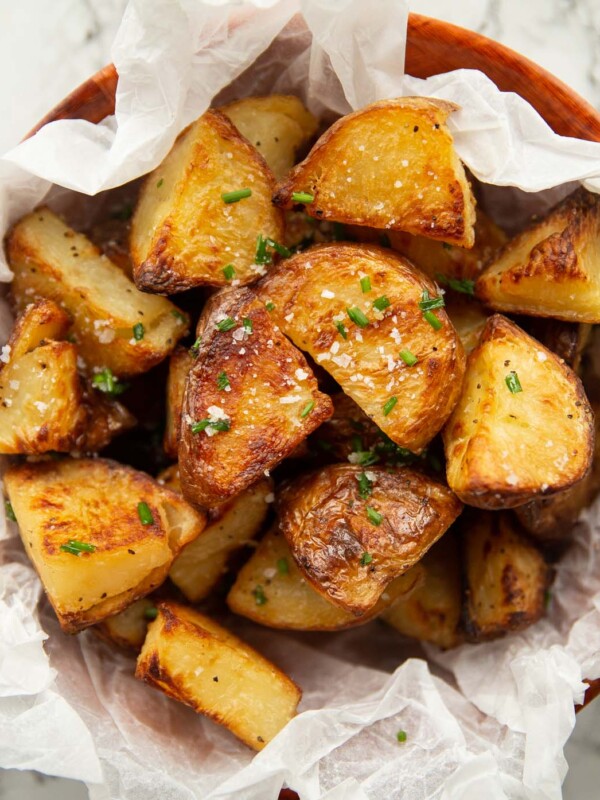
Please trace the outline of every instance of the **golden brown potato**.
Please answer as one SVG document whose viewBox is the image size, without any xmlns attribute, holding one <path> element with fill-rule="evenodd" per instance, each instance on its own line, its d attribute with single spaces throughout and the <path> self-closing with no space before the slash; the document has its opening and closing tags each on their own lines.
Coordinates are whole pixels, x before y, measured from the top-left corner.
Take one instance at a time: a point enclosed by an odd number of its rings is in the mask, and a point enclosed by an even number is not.
<svg viewBox="0 0 600 800">
<path fill-rule="evenodd" d="M 0 357 L 0 454 L 39 454 L 51 451 L 67 451 L 72 448 L 86 427 L 88 416 L 83 400 L 81 383 L 77 369 L 77 352 L 74 345 L 63 341 L 51 341 L 65 336 L 69 323 L 66 313 L 52 302 L 45 300 L 28 306 L 18 318 L 7 345 L 3 348 Z"/>
<path fill-rule="evenodd" d="M 157 611 L 154 601 L 149 598 L 143 598 L 136 601 L 119 613 L 105 619 L 94 626 L 93 630 L 102 638 L 124 649 L 136 652 L 140 651 L 144 643 L 149 622 L 156 617 Z"/>
<path fill-rule="evenodd" d="M 454 104 L 434 99 L 405 97 L 376 102 L 337 121 L 322 135 L 305 160 L 295 167 L 277 189 L 273 202 L 284 208 L 291 208 L 296 202 L 294 193 L 308 193 L 314 198 L 306 204 L 307 213 L 317 218 L 390 230 L 400 230 L 470 248 L 474 242 L 475 202 L 462 165 L 455 152 L 452 137 L 446 125 L 447 116 L 457 108 Z"/>
<path fill-rule="evenodd" d="M 41 208 L 24 217 L 13 229 L 8 238 L 8 258 L 15 277 L 10 288 L 17 307 L 21 310 L 34 299 L 50 298 L 67 311 L 72 321 L 71 334 L 79 352 L 90 368 L 108 368 L 118 376 L 135 375 L 148 370 L 167 356 L 187 329 L 187 318 L 168 300 L 140 293 L 118 267 L 113 264 L 84 236 L 71 229 L 56 215 L 47 208 Z"/>
<path fill-rule="evenodd" d="M 196 358 L 188 377 L 184 404 L 182 432 L 179 447 L 179 462 L 183 494 L 192 502 L 209 507 L 220 504 L 246 489 L 287 456 L 334 411 L 330 399 L 319 391 L 316 380 L 304 357 L 275 327 L 267 310 L 248 289 L 222 291 L 210 299 L 198 324 L 197 334 L 200 340 Z"/>
<path fill-rule="evenodd" d="M 100 451 L 110 443 L 113 438 L 133 428 L 137 423 L 136 419 L 126 407 L 108 395 L 95 390 L 87 385 L 84 394 L 84 404 L 88 413 L 88 421 L 85 429 L 75 442 L 75 450 L 82 453 L 92 453 Z"/>
<path fill-rule="evenodd" d="M 447 313 L 461 341 L 464 350 L 467 355 L 478 345 L 481 335 L 490 316 L 478 302 L 461 298 L 445 295 Z"/>
<path fill-rule="evenodd" d="M 228 117 L 238 130 L 258 151 L 263 157 L 277 180 L 281 180 L 294 165 L 298 150 L 316 133 L 318 122 L 297 97 L 282 95 L 272 95 L 264 97 L 248 97 L 222 107 L 219 110 Z"/>
<path fill-rule="evenodd" d="M 542 220 L 532 225 L 509 242 L 476 282 L 476 294 L 484 302 L 496 310 L 579 322 L 600 323 L 600 254 L 598 250 L 598 238 L 600 234 L 600 201 L 598 196 L 581 188 L 562 201 Z"/>
<path fill-rule="evenodd" d="M 393 472 L 377 467 L 366 469 L 350 465 L 332 465 L 290 482 L 281 489 L 277 501 L 281 529 L 287 540 L 294 559 L 314 589 L 334 603 L 358 616 L 365 613 L 375 605 L 391 580 L 404 573 L 416 563 L 459 515 L 462 505 L 446 487 L 415 471 L 404 469 Z"/>
<path fill-rule="evenodd" d="M 227 598 L 227 603 L 232 611 L 267 627 L 295 630 L 316 630 L 323 631 L 338 630 L 363 624 L 377 616 L 398 598 L 406 596 L 416 589 L 423 577 L 419 563 L 391 582 L 373 607 L 360 617 L 335 605 L 313 589 L 294 561 L 285 538 L 275 525 L 265 536 L 250 559 L 239 572 Z"/>
<path fill-rule="evenodd" d="M 4 477 L 4 484 L 18 523 L 25 548 L 38 574 L 64 631 L 75 632 L 121 611 L 137 599 L 149 593 L 166 578 L 172 562 L 181 549 L 200 534 L 205 524 L 205 516 L 185 503 L 183 498 L 162 486 L 145 474 L 105 459 L 66 459 L 58 461 L 22 464 L 10 467 Z"/>
<path fill-rule="evenodd" d="M 451 530 L 434 544 L 417 566 L 421 567 L 423 575 L 421 583 L 412 593 L 397 600 L 382 615 L 383 620 L 404 635 L 435 644 L 444 649 L 455 647 L 463 641 L 464 637 L 460 627 L 462 605 L 461 574 L 457 539 Z"/>
<path fill-rule="evenodd" d="M 509 514 L 481 512 L 465 518 L 462 528 L 462 539 L 465 593 L 463 621 L 466 638 L 474 642 L 495 638 L 509 631 L 517 631 L 529 626 L 543 615 L 545 595 L 550 579 L 550 572 L 539 550 L 520 532 Z"/>
<path fill-rule="evenodd" d="M 487 323 L 478 346 L 469 356 L 462 395 L 443 433 L 447 464 L 447 483 L 464 502 L 482 508 L 508 508 L 520 505 L 536 497 L 552 494 L 567 488 L 583 478 L 591 463 L 594 441 L 593 413 L 579 379 L 560 359 L 506 318 L 495 314 Z"/>
<path fill-rule="evenodd" d="M 407 261 L 385 249 L 373 246 L 339 243 L 313 247 L 288 259 L 263 279 L 258 287 L 259 296 L 271 309 L 272 317 L 287 336 L 330 373 L 343 389 L 396 444 L 418 453 L 434 437 L 450 414 L 460 394 L 465 358 L 460 341 L 443 308 L 443 300 L 436 296 L 436 286 Z"/>
<path fill-rule="evenodd" d="M 181 433 L 181 422 L 185 388 L 187 377 L 194 360 L 194 353 L 183 347 L 177 347 L 170 358 L 166 398 L 166 421 L 163 442 L 163 447 L 167 455 L 172 458 L 177 459 L 179 441 Z"/>
<path fill-rule="evenodd" d="M 142 188 L 132 222 L 130 245 L 136 285 L 142 290 L 162 294 L 173 293 L 204 285 L 223 286 L 233 283 L 247 284 L 265 272 L 267 260 L 257 260 L 257 236 L 281 242 L 283 235 L 283 219 L 280 211 L 270 203 L 275 180 L 263 158 L 224 115 L 210 109 L 180 135 L 168 156 L 147 178 Z M 223 197 L 229 193 L 249 189 L 252 193 L 235 202 Z"/>
<path fill-rule="evenodd" d="M 158 617 L 150 624 L 147 637 L 137 663 L 136 677 L 224 726 L 251 748 L 261 750 L 285 725 L 295 714 L 301 695 L 299 687 L 272 663 L 228 631 L 203 614 L 172 602 L 158 603 Z"/>
</svg>

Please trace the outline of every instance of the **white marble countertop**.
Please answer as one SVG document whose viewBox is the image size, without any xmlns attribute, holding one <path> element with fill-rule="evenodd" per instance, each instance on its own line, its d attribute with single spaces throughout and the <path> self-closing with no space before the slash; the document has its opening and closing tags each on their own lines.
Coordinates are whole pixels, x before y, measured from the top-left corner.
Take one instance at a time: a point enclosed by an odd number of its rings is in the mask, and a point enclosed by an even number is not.
<svg viewBox="0 0 600 800">
<path fill-rule="evenodd" d="M 3 3 L 0 33 L 0 72 L 6 76 L 0 86 L 1 105 L 8 110 L 0 124 L 0 153 L 13 146 L 50 108 L 90 75 L 110 60 L 110 45 L 127 0 L 21 0 L 16 4 Z M 565 81 L 594 105 L 600 108 L 600 0 L 453 0 L 410 0 L 412 11 L 443 19 L 483 33 L 523 53 Z M 566 752 L 570 769 L 564 787 L 564 800 L 597 800 L 600 794 L 600 699 L 580 715 Z M 14 771 L 0 772 L 0 799 L 5 800 L 78 800 L 87 797 L 86 789 L 78 783 Z"/>
</svg>

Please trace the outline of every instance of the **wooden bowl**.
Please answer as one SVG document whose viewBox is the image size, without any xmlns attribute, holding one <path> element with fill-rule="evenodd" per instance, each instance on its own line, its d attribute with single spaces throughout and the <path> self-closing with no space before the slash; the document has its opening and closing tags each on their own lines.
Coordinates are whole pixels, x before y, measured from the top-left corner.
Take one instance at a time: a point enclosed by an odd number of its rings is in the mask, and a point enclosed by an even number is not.
<svg viewBox="0 0 600 800">
<path fill-rule="evenodd" d="M 423 78 L 461 68 L 480 69 L 503 91 L 511 91 L 520 95 L 534 107 L 554 131 L 561 135 L 600 142 L 600 114 L 587 102 L 557 78 L 525 57 L 502 45 L 474 32 L 437 20 L 415 14 L 409 14 L 406 54 L 406 73 Z M 81 85 L 44 117 L 28 135 L 32 135 L 47 123 L 61 119 L 83 119 L 96 123 L 114 113 L 117 76 L 115 67 L 111 64 L 102 69 Z M 600 693 L 600 680 L 591 682 L 579 710 Z M 291 800 L 298 796 L 289 790 L 282 790 L 281 799 Z"/>
</svg>

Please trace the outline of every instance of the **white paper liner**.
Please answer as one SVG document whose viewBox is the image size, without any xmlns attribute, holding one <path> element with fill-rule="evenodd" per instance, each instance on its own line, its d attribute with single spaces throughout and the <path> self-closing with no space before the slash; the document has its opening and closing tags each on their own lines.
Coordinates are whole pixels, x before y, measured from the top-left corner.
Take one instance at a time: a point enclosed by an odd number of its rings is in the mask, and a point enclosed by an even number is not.
<svg viewBox="0 0 600 800">
<path fill-rule="evenodd" d="M 133 661 L 88 634 L 65 637 L 45 602 L 38 617 L 39 584 L 22 551 L 13 523 L 0 523 L 0 764 L 85 780 L 94 800 L 275 799 L 284 783 L 300 792 L 303 800 L 341 800 L 559 798 L 566 767 L 562 750 L 574 724 L 573 704 L 583 697 L 582 677 L 600 677 L 600 504 L 593 506 L 578 526 L 575 545 L 560 562 L 548 618 L 525 632 L 499 641 L 443 653 L 408 642 L 378 622 L 341 634 L 289 634 L 262 629 L 239 619 L 228 620 L 234 629 L 290 673 L 305 690 L 300 714 L 256 757 L 227 732 L 133 679 Z M 579 181 L 600 191 L 600 144 L 557 137 L 529 105 L 516 95 L 502 93 L 481 73 L 463 70 L 422 80 L 402 76 L 407 7 L 397 0 L 321 0 L 223 3 L 193 0 L 131 0 L 112 54 L 120 76 L 115 116 L 95 126 L 83 121 L 56 121 L 0 160 L 0 226 L 2 230 L 44 198 L 52 183 L 88 194 L 120 185 L 154 168 L 169 150 L 178 132 L 206 109 L 213 99 L 280 91 L 297 93 L 325 119 L 381 98 L 409 94 L 441 97 L 462 106 L 449 120 L 460 156 L 480 180 L 533 193 Z M 11 322 L 6 308 L 0 307 L 0 342 L 5 340 Z M 525 212 L 516 211 L 512 193 L 508 222 L 517 227 Z M 549 193 L 529 198 L 538 206 L 547 206 Z M 404 745 L 395 740 L 399 728 L 408 732 Z M 10 280 L 10 272 L 2 261 L 0 280 Z"/>
</svg>

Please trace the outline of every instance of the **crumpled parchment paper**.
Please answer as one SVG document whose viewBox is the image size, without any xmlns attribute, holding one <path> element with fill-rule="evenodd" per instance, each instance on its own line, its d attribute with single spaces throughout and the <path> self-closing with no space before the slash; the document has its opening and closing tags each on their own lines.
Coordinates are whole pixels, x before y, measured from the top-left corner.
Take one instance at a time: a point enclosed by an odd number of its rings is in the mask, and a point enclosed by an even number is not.
<svg viewBox="0 0 600 800">
<path fill-rule="evenodd" d="M 286 670 L 304 689 L 301 713 L 258 755 L 252 754 L 226 731 L 133 679 L 134 660 L 112 650 L 89 632 L 76 637 L 63 636 L 20 545 L 15 524 L 0 519 L 0 765 L 85 780 L 93 800 L 274 800 L 284 783 L 300 792 L 303 800 L 558 800 L 566 768 L 562 750 L 574 724 L 574 703 L 583 700 L 583 678 L 600 677 L 600 503 L 582 515 L 574 545 L 559 565 L 548 618 L 520 635 L 444 653 L 431 646 L 424 650 L 376 622 L 342 634 L 293 634 L 262 629 L 240 619 L 230 620 L 233 629 Z M 131 0 L 111 54 L 120 74 L 115 115 L 95 126 L 83 121 L 56 121 L 0 159 L 0 230 L 42 201 L 53 183 L 90 195 L 120 185 L 150 170 L 165 156 L 180 130 L 218 100 L 273 91 L 298 93 L 314 112 L 329 118 L 380 98 L 413 94 L 454 100 L 462 109 L 449 118 L 459 155 L 479 180 L 519 190 L 505 206 L 512 208 L 511 224 L 518 225 L 515 196 L 545 206 L 548 195 L 523 195 L 582 181 L 593 191 L 600 191 L 600 144 L 557 137 L 521 97 L 501 92 L 481 73 L 463 70 L 422 80 L 403 75 L 407 6 L 398 0 L 254 0 L 254 2 L 218 2 L 218 0 Z M 5 341 L 10 327 L 8 308 L 0 297 L 0 341 Z M 0 280 L 11 280 L 5 261 L 0 262 Z M 406 730 L 407 742 L 398 745 L 396 731 Z M 489 188 L 500 198 L 514 190 Z"/>
</svg>

